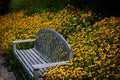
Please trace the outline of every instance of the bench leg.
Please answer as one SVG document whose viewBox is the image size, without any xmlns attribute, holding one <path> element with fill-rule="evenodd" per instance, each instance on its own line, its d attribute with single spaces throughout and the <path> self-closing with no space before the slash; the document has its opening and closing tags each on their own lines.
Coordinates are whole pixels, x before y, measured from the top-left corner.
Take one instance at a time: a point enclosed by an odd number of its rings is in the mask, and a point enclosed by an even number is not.
<svg viewBox="0 0 120 80">
<path fill-rule="evenodd" d="M 38 69 L 34 69 L 34 78 L 35 80 L 39 80 Z"/>
<path fill-rule="evenodd" d="M 17 64 L 17 60 L 15 56 L 15 53 L 14 55 L 14 73 L 16 78 L 18 78 L 18 73 L 17 75 L 16 68 L 18 67 Z"/>
</svg>

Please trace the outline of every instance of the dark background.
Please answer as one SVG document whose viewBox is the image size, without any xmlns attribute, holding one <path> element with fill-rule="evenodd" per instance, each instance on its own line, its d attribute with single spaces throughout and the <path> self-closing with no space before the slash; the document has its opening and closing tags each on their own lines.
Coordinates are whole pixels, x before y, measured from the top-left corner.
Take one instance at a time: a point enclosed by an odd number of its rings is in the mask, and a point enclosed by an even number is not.
<svg viewBox="0 0 120 80">
<path fill-rule="evenodd" d="M 0 14 L 4 14 L 10 11 L 10 6 L 11 0 L 0 0 Z"/>
<path fill-rule="evenodd" d="M 62 2 L 60 3 L 56 3 L 56 4 L 52 2 L 54 1 L 49 0 L 46 1 L 51 1 L 50 4 L 48 4 L 46 8 L 49 7 L 54 7 L 54 5 L 64 4 L 64 5 L 68 4 L 68 3 L 73 5 L 77 7 L 78 8 L 84 9 L 86 5 L 88 5 L 88 8 L 94 9 L 92 10 L 99 14 L 100 12 L 101 14 L 101 16 L 107 16 L 105 17 L 110 16 L 115 16 L 120 17 L 120 4 L 119 0 L 59 0 Z M 12 0 L 0 0 L 0 14 L 5 14 L 9 12 L 10 10 L 11 12 L 11 8 L 10 5 Z M 42 0 L 38 0 L 36 1 L 40 1 Z M 63 7 L 62 5 L 61 7 Z"/>
</svg>

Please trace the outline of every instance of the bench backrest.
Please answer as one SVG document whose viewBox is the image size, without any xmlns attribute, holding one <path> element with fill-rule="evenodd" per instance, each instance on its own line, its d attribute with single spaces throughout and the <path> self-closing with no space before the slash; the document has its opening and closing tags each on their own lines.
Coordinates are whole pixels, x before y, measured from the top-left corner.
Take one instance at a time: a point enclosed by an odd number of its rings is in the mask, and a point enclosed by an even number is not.
<svg viewBox="0 0 120 80">
<path fill-rule="evenodd" d="M 57 32 L 47 28 L 45 29 L 43 29 L 37 32 L 35 48 L 47 59 L 52 62 L 65 61 L 70 60 L 72 57 L 72 50 L 71 48 L 63 37 L 58 33 Z"/>
</svg>

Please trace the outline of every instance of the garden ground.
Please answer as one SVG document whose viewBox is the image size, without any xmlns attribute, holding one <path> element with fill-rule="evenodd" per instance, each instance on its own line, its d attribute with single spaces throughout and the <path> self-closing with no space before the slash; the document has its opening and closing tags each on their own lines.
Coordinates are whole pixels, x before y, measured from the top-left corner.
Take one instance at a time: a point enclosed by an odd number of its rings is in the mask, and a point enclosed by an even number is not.
<svg viewBox="0 0 120 80">
<path fill-rule="evenodd" d="M 7 68 L 7 64 L 5 56 L 1 53 L 1 50 L 0 53 L 0 80 L 16 80 L 14 75 L 13 72 L 9 72 Z"/>
</svg>

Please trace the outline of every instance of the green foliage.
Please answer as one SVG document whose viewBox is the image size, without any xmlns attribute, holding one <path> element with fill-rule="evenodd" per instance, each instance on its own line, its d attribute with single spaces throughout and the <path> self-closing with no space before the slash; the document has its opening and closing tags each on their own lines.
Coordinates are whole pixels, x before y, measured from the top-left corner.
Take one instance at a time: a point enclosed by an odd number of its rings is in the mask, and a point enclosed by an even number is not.
<svg viewBox="0 0 120 80">
<path fill-rule="evenodd" d="M 64 8 L 62 7 L 66 7 L 64 6 L 69 2 L 71 1 L 67 0 L 12 0 L 11 5 L 12 11 L 17 11 L 23 9 L 27 11 L 27 13 L 26 13 L 28 16 L 34 13 L 39 13 L 43 10 L 48 11 L 55 11 L 53 12 L 59 11 L 57 10 Z"/>
<path fill-rule="evenodd" d="M 27 49 L 35 47 L 34 46 L 34 42 L 27 42 L 25 43 L 19 43 L 16 45 L 18 50 L 21 49 Z"/>
</svg>

